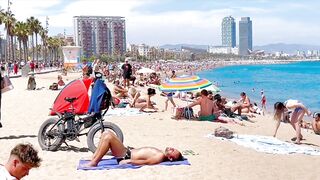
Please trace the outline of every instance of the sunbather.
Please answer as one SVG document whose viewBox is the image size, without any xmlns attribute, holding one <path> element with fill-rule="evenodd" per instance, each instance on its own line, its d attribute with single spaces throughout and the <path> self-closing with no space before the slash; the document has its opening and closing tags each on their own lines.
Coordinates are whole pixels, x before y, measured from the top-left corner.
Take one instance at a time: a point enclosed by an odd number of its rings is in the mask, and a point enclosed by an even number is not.
<svg viewBox="0 0 320 180">
<path fill-rule="evenodd" d="M 167 147 L 164 152 L 156 148 L 152 147 L 133 148 L 125 147 L 121 141 L 117 137 L 117 136 L 112 133 L 107 131 L 102 134 L 99 144 L 95 152 L 91 161 L 86 166 L 92 167 L 97 166 L 99 162 L 106 153 L 110 150 L 115 157 L 120 158 L 119 163 L 120 164 L 146 165 L 158 164 L 165 161 L 175 161 L 184 160 L 182 155 L 177 149 Z"/>
<path fill-rule="evenodd" d="M 151 88 L 148 88 L 147 91 L 147 95 L 146 95 L 142 97 L 137 99 L 134 107 L 136 108 L 140 108 L 140 111 L 144 111 L 147 108 L 152 109 L 156 111 L 159 109 L 155 107 L 151 100 L 151 96 L 152 98 L 156 93 L 155 89 Z"/>
<path fill-rule="evenodd" d="M 119 80 L 115 80 L 114 85 L 115 83 L 113 90 L 114 96 L 118 97 L 119 98 L 124 98 L 128 96 L 127 91 L 127 89 L 126 89 L 120 85 L 120 81 Z"/>
<path fill-rule="evenodd" d="M 238 113 L 240 116 L 242 112 L 245 113 L 249 113 L 250 111 L 250 100 L 248 96 L 247 97 L 246 93 L 242 92 L 241 91 L 240 96 L 241 97 L 235 105 L 231 108 L 232 112 L 238 111 Z"/>
<path fill-rule="evenodd" d="M 132 102 L 130 105 L 132 107 L 134 107 L 136 102 L 141 95 L 139 91 L 135 90 L 137 89 L 133 87 L 130 87 L 128 91 L 128 96 Z"/>
<path fill-rule="evenodd" d="M 315 113 L 313 116 L 314 118 L 312 122 L 312 127 L 315 133 L 316 134 L 320 135 L 320 113 Z"/>
<path fill-rule="evenodd" d="M 305 113 L 309 116 L 311 115 L 311 111 L 308 110 L 302 103 L 297 100 L 290 100 L 292 99 L 288 100 L 283 103 L 282 102 L 278 102 L 274 104 L 274 109 L 275 113 L 274 115 L 274 119 L 277 120 L 276 128 L 273 136 L 275 137 L 277 133 L 277 131 L 280 125 L 281 117 L 285 117 L 285 113 L 289 110 L 293 110 L 293 112 L 290 119 L 290 123 L 295 130 L 296 132 L 295 142 L 296 144 L 300 144 L 300 140 L 302 139 L 301 128 L 300 123 L 301 125 L 302 119 Z"/>
</svg>

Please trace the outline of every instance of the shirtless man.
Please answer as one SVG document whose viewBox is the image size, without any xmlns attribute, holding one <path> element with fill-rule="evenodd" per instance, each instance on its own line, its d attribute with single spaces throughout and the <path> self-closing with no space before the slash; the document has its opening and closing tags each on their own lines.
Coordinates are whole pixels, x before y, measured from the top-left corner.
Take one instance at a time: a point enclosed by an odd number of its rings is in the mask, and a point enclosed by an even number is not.
<svg viewBox="0 0 320 180">
<path fill-rule="evenodd" d="M 199 116 L 199 120 L 202 121 L 212 121 L 216 119 L 216 115 L 214 114 L 215 110 L 213 101 L 208 98 L 208 91 L 204 89 L 204 90 L 201 91 L 201 96 L 198 100 L 187 106 L 188 107 L 190 108 L 197 105 L 200 105 L 200 110 L 198 114 Z"/>
<path fill-rule="evenodd" d="M 316 134 L 320 135 L 320 113 L 315 113 L 313 117 L 314 117 L 314 120 L 312 120 L 312 127 L 315 133 Z"/>
<path fill-rule="evenodd" d="M 145 147 L 134 149 L 130 148 L 126 148 L 114 133 L 107 131 L 102 134 L 99 144 L 95 153 L 94 154 L 92 159 L 86 166 L 92 167 L 97 166 L 99 162 L 106 153 L 111 150 L 113 156 L 120 158 L 119 164 L 147 165 L 159 164 L 160 163 L 168 160 L 171 161 L 179 161 L 184 159 L 182 155 L 177 149 L 167 147 L 164 152 L 156 148 L 152 147 Z"/>
<path fill-rule="evenodd" d="M 237 110 L 239 115 L 241 115 L 242 111 L 244 113 L 249 113 L 250 111 L 250 101 L 249 97 L 247 97 L 246 93 L 242 92 L 240 94 L 241 99 L 240 97 L 240 99 L 231 109 L 232 112 L 235 112 Z"/>
</svg>

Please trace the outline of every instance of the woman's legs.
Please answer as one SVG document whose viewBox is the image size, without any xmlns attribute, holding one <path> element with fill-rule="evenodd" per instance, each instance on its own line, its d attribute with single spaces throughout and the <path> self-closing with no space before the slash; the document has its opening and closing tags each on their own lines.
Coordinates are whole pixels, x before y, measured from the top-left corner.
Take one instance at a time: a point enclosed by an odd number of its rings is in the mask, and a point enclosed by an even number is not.
<svg viewBox="0 0 320 180">
<path fill-rule="evenodd" d="M 304 116 L 305 112 L 302 108 L 301 110 L 296 111 L 296 109 L 293 113 L 291 119 L 291 125 L 292 125 L 296 132 L 296 142 L 294 143 L 300 144 L 300 140 L 302 139 L 301 128 L 300 124 L 301 124 L 303 116 Z"/>
</svg>

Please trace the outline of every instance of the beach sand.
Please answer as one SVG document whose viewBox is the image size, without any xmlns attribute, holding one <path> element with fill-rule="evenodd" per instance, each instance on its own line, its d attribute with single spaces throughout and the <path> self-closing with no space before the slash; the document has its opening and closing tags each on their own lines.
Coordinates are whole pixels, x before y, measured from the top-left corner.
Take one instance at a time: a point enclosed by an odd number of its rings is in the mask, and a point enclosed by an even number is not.
<svg viewBox="0 0 320 180">
<path fill-rule="evenodd" d="M 190 161 L 191 166 L 146 166 L 136 169 L 101 170 L 97 171 L 82 171 L 76 170 L 79 160 L 84 158 L 88 159 L 93 154 L 87 150 L 86 137 L 81 137 L 79 142 L 74 141 L 69 142 L 70 148 L 63 148 L 56 152 L 41 151 L 37 137 L 38 131 L 43 121 L 49 118 L 49 110 L 59 92 L 48 90 L 49 85 L 56 81 L 58 73 L 47 73 L 49 74 L 36 75 L 37 87 L 46 87 L 41 90 L 31 91 L 26 90 L 27 78 L 11 78 L 15 89 L 4 94 L 2 98 L 2 123 L 4 127 L 0 129 L 0 163 L 3 164 L 7 161 L 10 151 L 17 143 L 28 142 L 32 143 L 39 151 L 40 157 L 44 160 L 38 169 L 32 169 L 25 179 L 40 180 L 52 180 L 67 179 L 82 180 L 93 179 L 97 180 L 108 179 L 232 179 L 319 179 L 318 168 L 320 164 L 320 156 L 314 156 L 297 154 L 281 155 L 267 154 L 243 147 L 231 142 L 208 138 L 204 136 L 214 132 L 215 128 L 222 126 L 229 128 L 239 134 L 247 134 L 272 136 L 274 129 L 274 122 L 271 116 L 260 116 L 252 119 L 256 123 L 245 122 L 245 126 L 207 122 L 188 121 L 184 120 L 178 121 L 171 119 L 171 111 L 124 117 L 113 117 L 107 116 L 105 120 L 117 123 L 124 133 L 124 144 L 135 147 L 152 146 L 162 149 L 169 146 L 174 147 L 182 151 L 191 150 L 196 154 L 184 156 Z M 280 126 L 277 138 L 284 141 L 289 141 L 296 134 L 289 124 Z M 312 147 L 319 148 L 320 144 L 320 137 L 309 131 L 303 130 L 303 135 L 306 140 L 302 141 Z M 160 97 L 158 93 L 154 99 L 160 110 L 164 107 L 165 97 Z M 70 73 L 64 77 L 65 82 L 69 82 L 73 79 L 80 77 L 80 73 Z M 187 102 L 177 101 L 180 106 L 185 106 Z M 168 109 L 172 108 L 170 102 Z"/>
</svg>

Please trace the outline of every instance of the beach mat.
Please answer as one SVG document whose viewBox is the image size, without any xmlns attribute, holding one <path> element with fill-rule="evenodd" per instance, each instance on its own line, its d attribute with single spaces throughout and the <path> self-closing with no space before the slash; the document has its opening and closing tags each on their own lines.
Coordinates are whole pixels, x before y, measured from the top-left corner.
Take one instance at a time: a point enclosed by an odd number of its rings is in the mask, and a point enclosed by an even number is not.
<svg viewBox="0 0 320 180">
<path fill-rule="evenodd" d="M 143 115 L 147 114 L 143 112 L 138 111 L 140 110 L 136 108 L 116 108 L 112 109 L 110 108 L 106 114 L 105 116 L 132 116 Z"/>
<path fill-rule="evenodd" d="M 270 136 L 247 135 L 234 135 L 234 137 L 230 139 L 226 139 L 221 137 L 217 137 L 212 134 L 210 134 L 206 137 L 213 138 L 214 138 L 222 140 L 230 141 L 242 146 L 249 148 L 251 148 L 259 152 L 263 152 L 273 154 L 295 154 L 316 155 L 320 155 L 320 150 L 307 146 L 299 145 L 282 141 Z"/>
<path fill-rule="evenodd" d="M 99 163 L 97 167 L 84 167 L 82 166 L 86 164 L 91 160 L 80 160 L 78 165 L 77 170 L 100 170 L 119 169 L 136 169 L 142 167 L 141 165 L 137 165 L 127 164 L 119 165 L 116 158 L 113 158 L 109 159 L 102 159 Z M 191 165 L 186 158 L 182 161 L 176 161 L 172 162 L 168 161 L 157 164 L 158 165 L 172 166 L 173 165 Z"/>
</svg>

